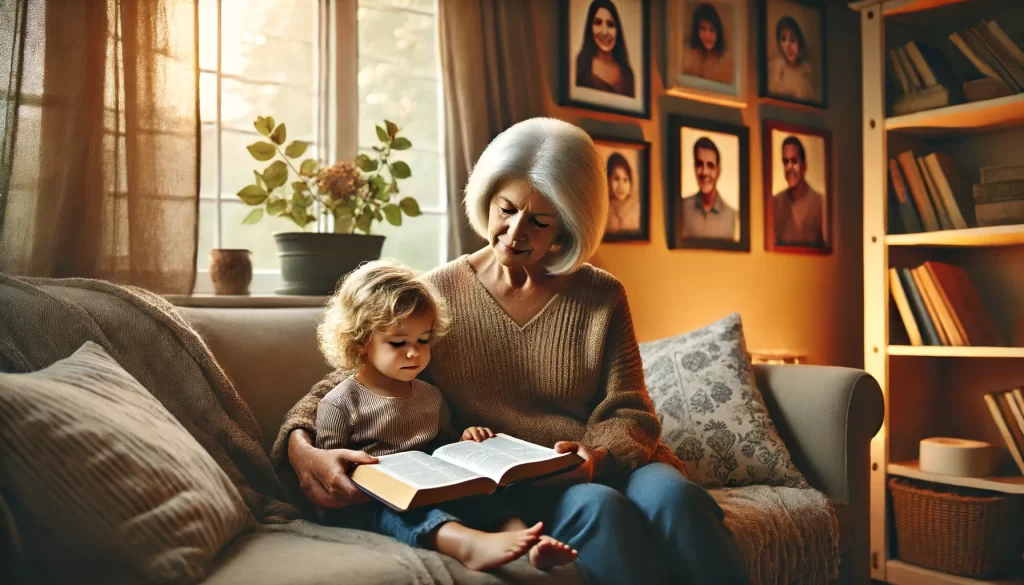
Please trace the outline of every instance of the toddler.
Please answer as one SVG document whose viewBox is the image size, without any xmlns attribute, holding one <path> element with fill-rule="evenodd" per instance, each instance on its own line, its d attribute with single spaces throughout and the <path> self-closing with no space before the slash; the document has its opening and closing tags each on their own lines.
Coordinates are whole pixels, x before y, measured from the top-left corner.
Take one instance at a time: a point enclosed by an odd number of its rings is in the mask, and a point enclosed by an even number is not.
<svg viewBox="0 0 1024 585">
<path fill-rule="evenodd" d="M 350 274 L 330 300 L 325 317 L 317 329 L 320 347 L 331 366 L 354 373 L 323 397 L 317 411 L 316 446 L 323 449 L 343 448 L 362 451 L 374 457 L 410 450 L 422 450 L 436 439 L 451 441 L 450 412 L 438 388 L 416 378 L 429 363 L 431 342 L 443 336 L 450 322 L 445 304 L 436 292 L 410 269 L 395 261 L 383 260 L 366 263 Z M 501 566 L 527 554 L 532 565 L 543 570 L 574 561 L 578 552 L 541 532 L 541 522 L 528 528 L 522 520 L 503 512 L 497 498 L 483 496 L 398 512 L 377 501 L 332 512 L 331 523 L 385 534 L 413 546 L 433 549 L 457 559 L 470 569 L 486 570 Z M 485 427 L 469 427 L 460 440 L 484 440 L 494 434 Z"/>
</svg>

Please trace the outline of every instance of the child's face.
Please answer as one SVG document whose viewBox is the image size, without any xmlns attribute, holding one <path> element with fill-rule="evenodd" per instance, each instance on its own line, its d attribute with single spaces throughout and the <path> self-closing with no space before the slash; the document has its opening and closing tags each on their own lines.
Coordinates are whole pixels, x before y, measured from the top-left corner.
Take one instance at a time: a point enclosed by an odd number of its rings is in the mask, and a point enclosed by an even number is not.
<svg viewBox="0 0 1024 585">
<path fill-rule="evenodd" d="M 429 310 L 422 310 L 400 321 L 390 328 L 373 332 L 365 347 L 366 361 L 382 374 L 394 380 L 411 381 L 426 367 L 430 359 L 430 346 L 434 314 Z"/>
</svg>

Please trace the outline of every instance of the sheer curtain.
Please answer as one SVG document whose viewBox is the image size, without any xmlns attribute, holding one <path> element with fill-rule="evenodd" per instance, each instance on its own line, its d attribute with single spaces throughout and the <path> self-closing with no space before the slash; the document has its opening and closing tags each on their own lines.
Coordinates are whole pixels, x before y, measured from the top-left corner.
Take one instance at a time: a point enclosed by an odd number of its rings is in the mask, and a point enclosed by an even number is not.
<svg viewBox="0 0 1024 585">
<path fill-rule="evenodd" d="M 543 113 L 542 70 L 538 52 L 532 0 L 438 0 L 440 48 L 445 99 L 447 174 L 449 206 L 449 256 L 453 258 L 476 250 L 485 243 L 470 228 L 461 202 L 469 172 L 487 144 L 499 133 L 518 122 Z"/>
<path fill-rule="evenodd" d="M 198 216 L 199 146 L 197 0 L 0 0 L 0 83 L 5 91 L 0 162 L 0 271 L 19 275 L 98 278 L 166 293 L 190 294 L 194 285 Z"/>
</svg>

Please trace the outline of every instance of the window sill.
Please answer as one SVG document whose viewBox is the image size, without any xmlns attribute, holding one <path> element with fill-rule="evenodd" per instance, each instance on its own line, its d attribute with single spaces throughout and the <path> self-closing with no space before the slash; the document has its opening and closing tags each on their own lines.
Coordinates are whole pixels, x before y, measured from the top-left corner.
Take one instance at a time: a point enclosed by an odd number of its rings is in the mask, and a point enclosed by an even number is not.
<svg viewBox="0 0 1024 585">
<path fill-rule="evenodd" d="M 224 308 L 271 308 L 324 307 L 330 297 L 323 296 L 275 295 L 271 294 L 259 295 L 224 295 L 196 294 L 194 295 L 163 295 L 166 300 L 176 306 L 183 307 Z"/>
</svg>

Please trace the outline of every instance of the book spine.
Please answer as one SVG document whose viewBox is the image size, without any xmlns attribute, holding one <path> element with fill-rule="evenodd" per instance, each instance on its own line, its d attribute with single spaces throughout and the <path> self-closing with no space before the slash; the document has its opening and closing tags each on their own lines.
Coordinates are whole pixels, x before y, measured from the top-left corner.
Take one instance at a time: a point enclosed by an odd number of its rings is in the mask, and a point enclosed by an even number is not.
<svg viewBox="0 0 1024 585">
<path fill-rule="evenodd" d="M 941 229 L 946 230 L 954 228 L 944 203 L 939 194 L 933 178 L 927 166 L 924 161 L 924 157 L 916 157 L 916 164 L 917 164 L 926 189 L 937 215 L 938 221 Z"/>
<path fill-rule="evenodd" d="M 938 346 L 942 345 L 935 327 L 929 316 L 920 292 L 917 288 L 911 276 L 909 268 L 899 268 L 898 273 L 905 292 L 907 296 L 913 313 L 921 331 L 922 337 L 925 344 L 931 346 Z"/>
<path fill-rule="evenodd" d="M 925 88 L 934 86 L 938 84 L 937 78 L 922 54 L 915 42 L 910 42 L 906 44 L 907 54 L 915 68 L 918 72 Z"/>
<path fill-rule="evenodd" d="M 982 167 L 980 171 L 981 183 L 983 184 L 996 182 L 1017 181 L 1024 181 L 1024 164 L 1019 165 L 988 167 Z"/>
<path fill-rule="evenodd" d="M 1004 80 L 1015 92 L 1020 92 L 1022 88 L 1016 82 L 1010 73 L 982 41 L 977 31 L 973 28 L 969 28 L 961 31 L 961 35 L 965 42 L 970 46 L 972 50 L 988 63 L 990 67 L 998 73 L 1000 78 Z"/>
<path fill-rule="evenodd" d="M 938 220 L 927 193 L 912 151 L 907 151 L 900 154 L 897 158 L 913 199 L 915 207 L 920 217 L 923 226 L 926 231 L 936 231 L 940 229 Z"/>
<path fill-rule="evenodd" d="M 890 174 L 893 185 L 893 189 L 897 202 L 898 208 L 904 228 L 905 233 L 918 233 L 923 231 L 921 221 L 914 206 L 909 197 L 907 187 L 900 170 L 899 165 L 896 160 L 890 158 L 889 163 Z"/>
<path fill-rule="evenodd" d="M 978 71 L 984 76 L 1002 81 L 997 73 L 974 52 L 967 44 L 958 32 L 954 32 L 949 37 L 954 44 L 967 58 Z"/>
<path fill-rule="evenodd" d="M 898 272 L 896 268 L 889 268 L 891 294 L 895 303 L 908 335 L 911 345 L 915 346 L 919 346 L 923 345 L 923 339 L 904 290 Z"/>
<path fill-rule="evenodd" d="M 1024 224 L 1024 200 L 1012 200 L 1005 201 L 976 204 L 975 211 L 977 218 L 977 223 L 979 227 L 986 227 L 1004 225 L 1013 225 Z"/>
<path fill-rule="evenodd" d="M 1015 61 L 1022 66 L 1024 66 L 1024 51 L 1016 44 L 1013 41 L 996 21 L 987 21 L 986 25 L 993 35 L 1006 50 Z"/>
<path fill-rule="evenodd" d="M 1024 199 L 1024 180 L 1018 181 L 1007 181 L 995 183 L 978 184 L 973 186 L 973 197 L 976 203 L 988 203 L 1000 201 L 1015 200 Z"/>
<path fill-rule="evenodd" d="M 1008 448 L 1014 461 L 1022 473 L 1024 473 L 1024 458 L 1015 438 L 1008 425 L 1008 421 L 999 402 L 999 397 L 1001 393 L 985 393 L 984 399 L 989 409 L 990 413 Z"/>
<path fill-rule="evenodd" d="M 952 225 L 955 229 L 966 229 L 969 227 L 962 214 L 955 197 L 952 186 L 936 154 L 932 153 L 924 157 L 924 161 L 932 178 L 937 191 L 937 195 L 941 198 Z"/>
<path fill-rule="evenodd" d="M 904 95 L 908 94 L 912 91 L 906 75 L 900 65 L 898 56 L 894 50 L 888 51 L 889 68 L 902 91 Z"/>
<path fill-rule="evenodd" d="M 924 89 L 924 86 L 917 72 L 912 65 L 905 46 L 901 46 L 896 49 L 897 55 L 905 73 L 906 73 L 913 91 L 918 91 Z"/>
<path fill-rule="evenodd" d="M 956 346 L 963 346 L 967 344 L 960 336 L 957 327 L 951 316 L 951 312 L 938 290 L 936 284 L 931 278 L 930 274 L 925 265 L 921 265 L 911 270 L 913 276 L 918 284 L 927 307 L 941 339 L 945 345 Z"/>
<path fill-rule="evenodd" d="M 1024 69 L 1001 43 L 987 26 L 983 25 L 973 27 L 981 40 L 1003 66 L 1007 71 L 1014 81 L 1020 88 L 1024 88 Z"/>
</svg>

